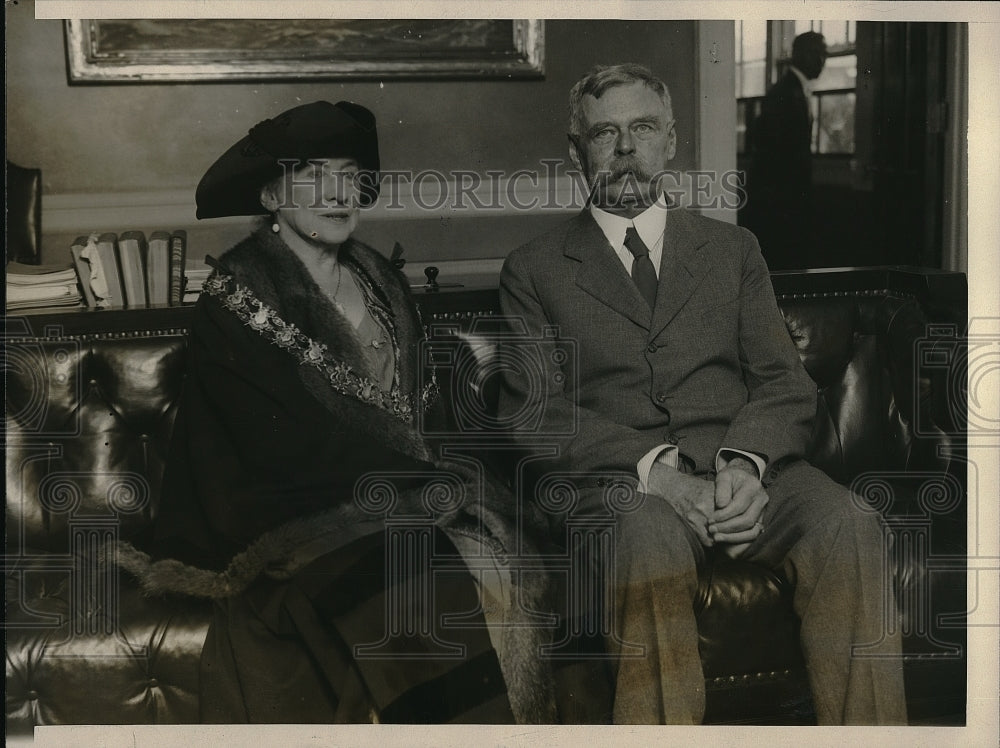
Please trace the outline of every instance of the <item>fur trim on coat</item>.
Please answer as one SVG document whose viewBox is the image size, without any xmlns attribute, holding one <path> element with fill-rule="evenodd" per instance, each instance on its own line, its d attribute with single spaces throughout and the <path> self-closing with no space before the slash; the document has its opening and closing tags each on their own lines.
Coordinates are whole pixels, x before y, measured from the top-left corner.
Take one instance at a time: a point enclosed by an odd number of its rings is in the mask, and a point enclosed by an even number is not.
<svg viewBox="0 0 1000 748">
<path fill-rule="evenodd" d="M 285 321 L 325 347 L 330 359 L 347 365 L 358 371 L 366 371 L 367 364 L 354 328 L 316 283 L 305 266 L 277 235 L 261 228 L 224 254 L 215 262 L 218 273 L 231 277 L 233 284 L 250 290 L 257 299 L 275 311 Z M 340 259 L 364 277 L 391 315 L 397 352 L 396 375 L 399 390 L 419 405 L 422 374 L 417 368 L 420 343 L 424 336 L 419 314 L 409 294 L 406 279 L 380 253 L 358 241 L 349 238 L 340 248 Z M 305 389 L 347 428 L 370 434 L 419 460 L 432 461 L 430 448 L 413 426 L 401 421 L 388 412 L 335 392 L 320 371 L 311 366 L 299 366 L 298 375 Z"/>
<path fill-rule="evenodd" d="M 119 542 L 112 557 L 117 565 L 137 579 L 141 589 L 147 596 L 181 595 L 212 599 L 220 599 L 240 594 L 262 575 L 275 579 L 289 579 L 324 552 L 343 545 L 345 532 L 371 520 L 371 515 L 353 504 L 345 504 L 319 514 L 291 521 L 261 536 L 244 551 L 234 556 L 225 570 L 218 572 L 194 567 L 173 559 L 153 561 L 150 556 L 126 542 Z M 478 530 L 477 521 L 482 520 L 486 526 L 506 525 L 499 516 L 487 509 L 467 506 L 437 518 L 437 522 L 446 532 L 467 535 L 482 543 L 485 550 L 509 575 L 509 598 L 503 601 L 505 616 L 499 662 L 508 691 L 508 697 L 517 722 L 523 724 L 550 724 L 556 721 L 553 674 L 548 663 L 541 658 L 542 647 L 551 642 L 551 629 L 541 626 L 530 611 L 544 611 L 550 607 L 549 590 L 543 573 L 527 569 L 512 573 L 507 548 L 516 547 Z M 421 505 L 420 491 L 410 491 L 400 496 L 399 506 L 413 508 Z"/>
<path fill-rule="evenodd" d="M 146 595 L 177 594 L 218 600 L 243 593 L 257 578 L 288 579 L 324 553 L 335 550 L 363 532 L 377 531 L 380 516 L 364 509 L 359 501 L 346 501 L 322 512 L 300 517 L 265 532 L 229 560 L 223 571 L 197 568 L 172 558 L 156 560 L 126 542 L 119 543 L 113 556 L 117 565 L 135 577 Z M 299 364 L 297 372 L 303 387 L 326 409 L 339 432 L 368 434 L 398 452 L 433 466 L 459 488 L 451 498 L 458 498 L 435 512 L 434 522 L 446 532 L 469 536 L 482 543 L 501 567 L 512 568 L 508 553 L 525 549 L 526 539 L 515 536 L 516 500 L 508 491 L 494 485 L 477 470 L 461 463 L 435 460 L 432 448 L 414 427 L 387 410 L 335 390 L 316 367 Z M 319 288 L 303 265 L 275 234 L 261 229 L 224 254 L 217 263 L 217 273 L 243 288 L 308 337 L 325 346 L 329 357 L 364 372 L 367 365 L 353 328 Z M 510 574 L 509 599 L 503 601 L 506 615 L 500 664 L 517 721 L 525 723 L 551 723 L 556 717 L 551 668 L 540 657 L 541 647 L 551 639 L 552 629 L 539 626 L 527 611 L 543 611 L 552 608 L 544 572 L 524 569 Z M 395 378 L 399 389 L 418 403 L 421 378 L 417 368 L 422 326 L 401 274 L 375 251 L 352 239 L 341 247 L 341 259 L 365 277 L 391 315 L 397 349 Z M 423 488 L 399 491 L 393 514 L 428 516 Z M 218 304 L 218 299 L 206 298 L 203 303 Z"/>
</svg>

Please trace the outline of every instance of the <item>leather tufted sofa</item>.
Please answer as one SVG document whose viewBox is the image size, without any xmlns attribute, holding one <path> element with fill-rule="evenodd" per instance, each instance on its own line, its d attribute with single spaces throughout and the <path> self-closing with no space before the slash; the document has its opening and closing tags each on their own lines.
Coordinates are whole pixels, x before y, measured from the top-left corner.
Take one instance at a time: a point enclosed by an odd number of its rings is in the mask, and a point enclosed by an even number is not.
<svg viewBox="0 0 1000 748">
<path fill-rule="evenodd" d="M 143 546 L 157 517 L 159 483 L 183 378 L 189 307 L 34 315 L 6 320 L 6 708 L 8 732 L 17 733 L 45 724 L 189 723 L 198 721 L 198 661 L 210 618 L 207 604 L 198 600 L 142 598 L 128 578 L 93 558 L 104 541 L 121 537 Z M 899 601 L 907 660 L 905 670 L 911 721 L 941 724 L 964 723 L 964 571 L 960 562 L 965 550 L 965 471 L 962 415 L 946 400 L 958 381 L 966 288 L 964 274 L 897 267 L 773 273 L 772 278 L 787 327 L 819 391 L 812 460 L 882 513 L 888 527 L 886 579 Z M 749 563 L 719 558 L 707 569 L 697 604 L 708 701 L 706 723 L 807 724 L 814 720 L 786 581 Z M 469 344 L 478 346 L 469 326 L 475 316 L 497 314 L 496 288 L 418 294 L 425 322 L 451 324 Z M 482 404 L 494 401 L 496 383 L 488 377 L 490 347 L 478 345 L 481 374 L 470 379 Z"/>
<path fill-rule="evenodd" d="M 7 260 L 36 265 L 40 263 L 42 228 L 42 175 L 40 169 L 22 167 L 7 160 L 6 165 L 6 224 Z"/>
</svg>

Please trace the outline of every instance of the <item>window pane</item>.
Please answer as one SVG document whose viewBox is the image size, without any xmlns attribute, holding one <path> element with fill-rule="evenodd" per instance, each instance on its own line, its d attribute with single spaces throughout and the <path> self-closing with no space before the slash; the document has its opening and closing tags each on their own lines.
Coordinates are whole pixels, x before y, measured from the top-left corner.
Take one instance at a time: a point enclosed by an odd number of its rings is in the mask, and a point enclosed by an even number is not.
<svg viewBox="0 0 1000 748">
<path fill-rule="evenodd" d="M 831 154 L 854 153 L 854 145 L 855 93 L 844 93 L 842 94 L 829 94 L 818 97 L 818 116 L 815 123 L 818 131 L 818 153 Z"/>
<path fill-rule="evenodd" d="M 857 58 L 854 54 L 828 58 L 820 77 L 814 82 L 813 91 L 819 91 L 852 88 L 856 88 L 857 64 Z"/>
<path fill-rule="evenodd" d="M 742 47 L 743 61 L 764 61 L 766 57 L 767 33 L 767 21 L 755 21 L 753 22 L 741 22 L 743 33 Z"/>
<path fill-rule="evenodd" d="M 794 21 L 794 36 L 798 35 L 808 31 L 814 31 L 824 35 L 828 50 L 831 54 L 848 51 L 853 51 L 856 32 L 856 21 L 813 21 Z"/>
<path fill-rule="evenodd" d="M 820 33 L 824 35 L 828 47 L 843 46 L 847 41 L 847 21 L 827 21 L 821 23 Z"/>
<path fill-rule="evenodd" d="M 736 97 L 742 97 L 763 95 L 766 84 L 766 63 L 767 21 L 737 21 L 735 25 L 735 46 L 737 67 L 736 72 Z"/>
<path fill-rule="evenodd" d="M 763 60 L 742 65 L 737 73 L 740 80 L 740 93 L 741 97 L 748 97 L 763 96 L 766 92 L 765 88 L 766 74 L 766 62 Z"/>
<path fill-rule="evenodd" d="M 794 37 L 809 31 L 816 31 L 821 33 L 820 28 L 822 22 L 818 21 L 806 21 L 796 20 L 794 23 Z"/>
</svg>

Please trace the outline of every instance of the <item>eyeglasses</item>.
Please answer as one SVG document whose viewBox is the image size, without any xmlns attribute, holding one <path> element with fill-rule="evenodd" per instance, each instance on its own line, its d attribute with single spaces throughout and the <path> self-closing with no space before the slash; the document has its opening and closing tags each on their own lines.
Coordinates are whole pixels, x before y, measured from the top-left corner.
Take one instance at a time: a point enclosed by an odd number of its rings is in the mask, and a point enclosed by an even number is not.
<svg viewBox="0 0 1000 748">
<path fill-rule="evenodd" d="M 633 138 L 643 141 L 655 138 L 662 132 L 668 132 L 676 120 L 670 120 L 662 123 L 654 121 L 639 121 L 630 125 L 628 129 Z M 591 142 L 600 145 L 605 145 L 617 141 L 621 134 L 621 129 L 613 125 L 605 125 L 589 133 L 588 137 Z"/>
</svg>

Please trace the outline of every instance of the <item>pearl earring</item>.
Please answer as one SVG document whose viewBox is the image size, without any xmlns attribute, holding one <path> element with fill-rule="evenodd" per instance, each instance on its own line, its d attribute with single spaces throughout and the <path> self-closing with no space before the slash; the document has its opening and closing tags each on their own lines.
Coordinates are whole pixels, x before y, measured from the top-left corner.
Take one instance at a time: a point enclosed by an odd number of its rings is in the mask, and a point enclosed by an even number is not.
<svg viewBox="0 0 1000 748">
<path fill-rule="evenodd" d="M 275 233 L 279 233 L 280 232 L 280 228 L 279 224 L 275 221 L 271 226 L 271 230 Z"/>
</svg>

